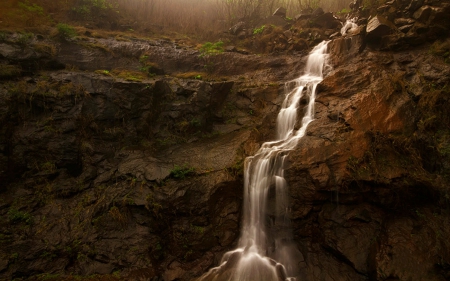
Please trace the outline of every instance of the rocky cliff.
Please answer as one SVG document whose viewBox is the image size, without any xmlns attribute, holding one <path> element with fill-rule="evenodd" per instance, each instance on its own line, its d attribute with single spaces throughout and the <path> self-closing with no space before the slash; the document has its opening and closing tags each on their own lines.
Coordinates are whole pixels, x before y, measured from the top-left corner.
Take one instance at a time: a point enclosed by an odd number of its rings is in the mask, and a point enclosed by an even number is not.
<svg viewBox="0 0 450 281">
<path fill-rule="evenodd" d="M 38 36 L 23 39 L 20 34 L 6 34 L 0 43 L 0 59 L 2 63 L 0 91 L 0 214 L 0 279 L 63 280 L 81 276 L 110 280 L 191 280 L 217 265 L 223 253 L 233 248 L 237 242 L 241 213 L 243 160 L 257 150 L 262 142 L 273 138 L 276 114 L 283 97 L 283 82 L 299 76 L 304 64 L 301 51 L 291 47 L 300 42 L 304 48 L 340 29 L 335 25 L 312 26 L 324 13 L 299 16 L 288 33 L 284 33 L 285 46 L 266 50 L 273 55 L 254 55 L 234 50 L 205 59 L 197 50 L 180 42 L 161 40 L 94 38 L 57 42 Z M 448 1 L 391 1 L 369 10 L 359 1 L 352 2 L 353 14 L 359 16 L 359 27 L 348 31 L 346 36 L 333 35 L 329 47 L 332 69 L 320 85 L 316 106 L 316 120 L 310 124 L 307 134 L 291 154 L 286 177 L 290 189 L 291 215 L 295 239 L 302 256 L 299 262 L 301 280 L 448 280 L 450 276 L 450 203 L 449 176 L 450 172 L 449 57 Z M 141 77 L 135 70 L 144 67 L 151 75 Z M 318 33 L 306 38 L 300 28 Z M 209 65 L 207 80 L 199 74 Z"/>
</svg>

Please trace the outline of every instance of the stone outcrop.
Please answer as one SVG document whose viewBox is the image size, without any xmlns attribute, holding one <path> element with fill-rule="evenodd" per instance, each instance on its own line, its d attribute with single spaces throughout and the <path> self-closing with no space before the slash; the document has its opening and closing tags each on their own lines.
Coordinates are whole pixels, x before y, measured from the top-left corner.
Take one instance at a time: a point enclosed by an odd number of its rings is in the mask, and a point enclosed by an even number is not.
<svg viewBox="0 0 450 281">
<path fill-rule="evenodd" d="M 0 120 L 4 125 L 0 131 L 1 228 L 0 276 L 7 279 L 26 277 L 43 273 L 74 274 L 78 275 L 109 274 L 119 270 L 125 279 L 162 277 L 166 280 L 180 279 L 189 280 L 212 266 L 224 251 L 231 248 L 239 234 L 243 160 L 257 150 L 259 143 L 273 133 L 274 116 L 284 90 L 277 80 L 287 76 L 290 69 L 301 69 L 303 63 L 289 57 L 263 58 L 231 52 L 210 59 L 216 67 L 211 73 L 228 73 L 229 77 L 208 81 L 175 77 L 180 71 L 202 71 L 204 62 L 196 50 L 156 41 L 121 42 L 112 40 L 96 41 L 97 47 L 64 42 L 56 54 L 39 53 L 32 45 L 24 49 L 10 40 L 0 46 L 1 59 L 18 71 L 12 76 L 16 81 L 3 80 L 0 86 Z M 132 70 L 142 66 L 143 58 L 157 66 L 167 75 L 157 75 L 137 81 Z M 51 69 L 39 63 L 32 69 L 24 70 L 24 66 L 41 61 L 52 61 L 85 71 Z M 123 77 L 112 75 L 115 68 L 131 71 Z M 127 58 L 115 59 L 119 52 Z"/>
</svg>

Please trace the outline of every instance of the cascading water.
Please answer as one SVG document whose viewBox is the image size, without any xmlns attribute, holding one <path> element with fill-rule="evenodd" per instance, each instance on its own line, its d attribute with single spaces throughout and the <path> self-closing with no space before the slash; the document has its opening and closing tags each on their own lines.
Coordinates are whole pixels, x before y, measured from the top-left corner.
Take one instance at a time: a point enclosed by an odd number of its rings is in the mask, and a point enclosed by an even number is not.
<svg viewBox="0 0 450 281">
<path fill-rule="evenodd" d="M 292 238 L 292 232 L 290 228 L 289 212 L 287 198 L 287 186 L 284 176 L 285 161 L 289 151 L 295 148 L 300 138 L 304 136 L 307 127 L 314 117 L 314 105 L 317 85 L 323 80 L 323 74 L 327 64 L 327 42 L 324 41 L 314 48 L 308 57 L 304 75 L 286 84 L 287 94 L 277 118 L 277 140 L 264 143 L 255 156 L 246 158 L 245 167 L 245 178 L 243 220 L 243 226 L 238 248 L 224 255 L 220 266 L 212 269 L 199 280 L 241 281 L 256 280 L 272 281 L 285 280 L 295 280 L 294 276 L 298 275 L 296 266 L 299 253 Z M 309 100 L 300 124 L 298 124 L 298 108 L 303 97 Z"/>
<path fill-rule="evenodd" d="M 344 36 L 348 34 L 350 34 L 354 31 L 355 31 L 358 26 L 357 25 L 355 22 L 356 21 L 356 17 L 355 19 L 348 19 L 345 23 L 341 29 L 341 35 Z"/>
</svg>

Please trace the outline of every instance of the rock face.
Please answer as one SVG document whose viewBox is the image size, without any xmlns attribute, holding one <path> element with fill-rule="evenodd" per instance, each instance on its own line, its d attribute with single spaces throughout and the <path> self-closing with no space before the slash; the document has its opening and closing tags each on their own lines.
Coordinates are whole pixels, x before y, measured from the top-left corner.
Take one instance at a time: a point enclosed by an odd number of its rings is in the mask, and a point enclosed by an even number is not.
<svg viewBox="0 0 450 281">
<path fill-rule="evenodd" d="M 105 275 L 112 280 L 192 280 L 218 264 L 223 253 L 234 248 L 239 234 L 242 195 L 244 158 L 255 153 L 261 143 L 273 138 L 276 114 L 283 99 L 283 82 L 300 76 L 304 63 L 300 56 L 281 55 L 267 56 L 246 55 L 231 51 L 204 61 L 197 50 L 168 41 L 89 39 L 85 44 L 62 42 L 55 51 L 51 47 L 52 42 L 40 42 L 36 39 L 26 46 L 19 46 L 13 39 L 0 42 L 1 79 L 0 86 L 0 279 L 10 280 L 16 278 L 44 280 L 59 274 L 61 280 L 70 275 Z M 338 37 L 329 43 L 331 70 L 318 89 L 315 118 L 296 150 L 291 152 L 286 172 L 291 204 L 289 212 L 299 253 L 297 280 L 421 280 L 444 281 L 450 278 L 449 208 L 450 140 L 448 37 L 448 1 L 390 1 L 377 11 L 390 23 L 390 32 L 376 35 L 377 40 L 370 40 L 371 23 L 344 37 Z M 300 18 L 287 33 L 284 29 L 270 51 L 299 45 L 297 52 L 302 52 L 334 30 L 303 26 Z M 136 77 L 111 75 L 114 68 L 131 70 L 142 67 L 143 60 L 148 60 L 158 72 L 138 82 Z M 212 63 L 211 75 L 227 75 L 208 81 L 179 76 L 186 73 L 203 71 L 206 63 Z M 352 4 L 361 11 L 361 0 Z M 65 64 L 79 70 L 63 70 Z"/>
<path fill-rule="evenodd" d="M 391 54 L 364 51 L 361 57 L 349 58 L 327 76 L 321 85 L 317 100 L 316 119 L 308 129 L 308 134 L 290 156 L 292 162 L 287 174 L 293 200 L 292 215 L 296 226 L 296 234 L 305 258 L 301 265 L 302 279 L 310 281 L 321 277 L 316 272 L 326 271 L 325 275 L 339 276 L 339 280 L 387 280 L 391 278 L 418 280 L 445 280 L 447 275 L 436 269 L 444 258 L 448 261 L 448 243 L 439 238 L 442 232 L 449 233 L 449 229 L 440 224 L 449 219 L 450 214 L 442 209 L 448 189 L 442 176 L 448 172 L 448 157 L 436 151 L 432 153 L 420 145 L 423 132 L 419 125 L 425 118 L 418 108 L 432 95 L 437 94 L 437 98 L 446 100 L 448 92 L 421 93 L 417 96 L 412 92 L 418 75 L 423 74 L 433 81 L 447 83 L 447 79 L 431 69 L 450 70 L 448 65 L 425 56 L 419 51 Z M 434 157 L 442 159 L 436 168 L 427 169 L 427 162 Z M 449 115 L 445 112 L 444 123 L 442 129 L 448 134 Z M 416 61 L 405 61 L 405 57 L 414 57 Z M 439 106 L 433 103 L 426 111 Z M 433 213 L 437 215 L 432 219 L 425 219 Z"/>
<path fill-rule="evenodd" d="M 151 278 L 189 280 L 213 266 L 222 253 L 233 246 L 239 233 L 243 162 L 245 157 L 254 153 L 263 139 L 273 133 L 274 116 L 283 92 L 278 77 L 286 77 L 289 68 L 301 69 L 303 62 L 289 57 L 262 58 L 252 55 L 225 53 L 210 60 L 216 67 L 214 71 L 231 75 L 216 82 L 157 75 L 137 82 L 131 69 L 139 67 L 143 58 L 155 64 L 165 73 L 176 75 L 182 70 L 192 71 L 204 69 L 197 50 L 173 48 L 172 44 L 161 42 L 129 42 L 103 41 L 103 50 L 72 43 L 62 43 L 57 53 L 52 55 L 21 48 L 11 40 L 0 46 L 1 59 L 15 71 L 11 77 L 16 81 L 3 80 L 0 85 L 0 119 L 2 123 L 0 134 L 0 214 L 0 273 L 1 279 L 25 278 L 45 273 L 81 275 L 108 274 L 119 271 L 126 280 Z M 33 70 L 23 71 L 28 62 L 45 61 L 54 60 L 60 65 L 69 64 L 86 71 L 60 70 L 43 65 L 40 71 L 52 70 L 38 74 Z M 130 68 L 126 77 L 115 76 L 105 69 Z M 118 51 L 129 56 L 127 60 L 114 58 Z M 258 82 L 248 79 L 247 75 L 255 77 Z"/>
</svg>

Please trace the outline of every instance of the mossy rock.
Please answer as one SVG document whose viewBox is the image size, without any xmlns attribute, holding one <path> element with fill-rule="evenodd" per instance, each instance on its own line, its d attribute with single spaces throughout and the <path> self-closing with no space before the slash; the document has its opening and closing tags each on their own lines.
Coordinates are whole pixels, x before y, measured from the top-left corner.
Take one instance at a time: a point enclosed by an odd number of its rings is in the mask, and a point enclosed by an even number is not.
<svg viewBox="0 0 450 281">
<path fill-rule="evenodd" d="M 2 65 L 4 64 L 0 65 L 0 79 L 6 79 L 15 77 L 20 75 L 21 73 L 21 69 L 19 66 L 13 65 Z"/>
</svg>

